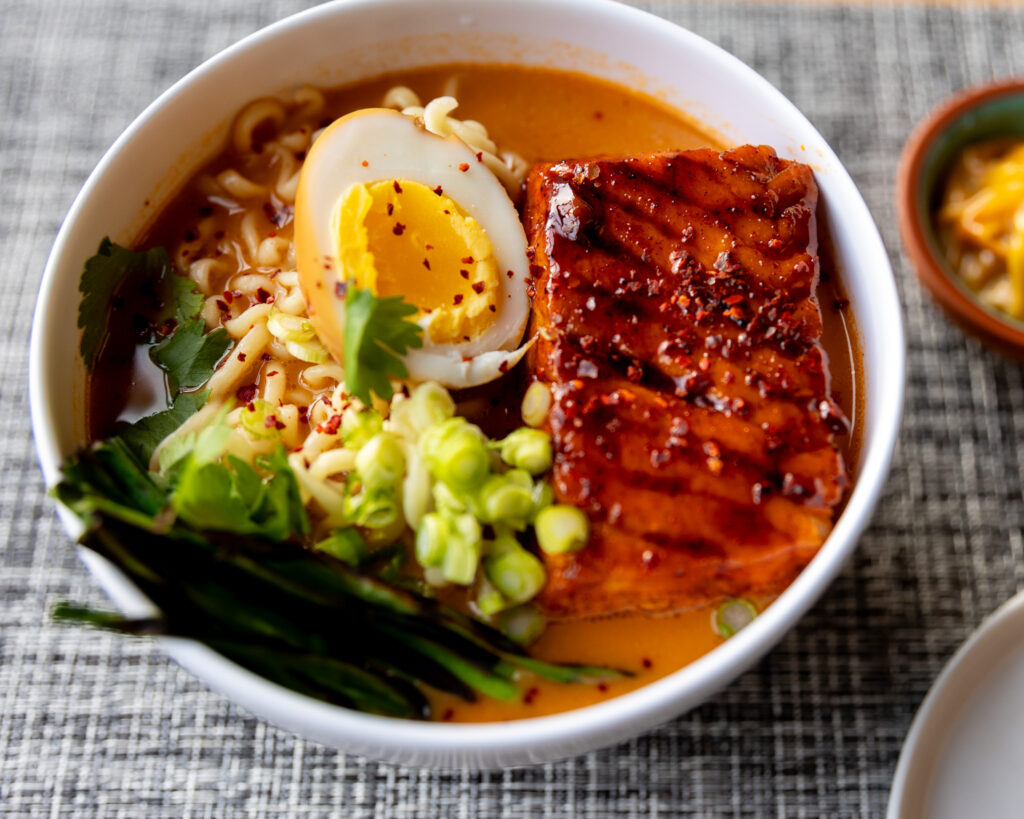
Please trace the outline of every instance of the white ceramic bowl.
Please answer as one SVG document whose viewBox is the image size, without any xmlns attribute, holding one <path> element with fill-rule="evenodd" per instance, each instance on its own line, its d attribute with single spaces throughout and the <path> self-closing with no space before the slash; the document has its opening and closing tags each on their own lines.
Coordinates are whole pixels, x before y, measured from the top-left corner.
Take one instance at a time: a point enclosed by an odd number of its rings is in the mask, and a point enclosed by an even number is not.
<svg viewBox="0 0 1024 819">
<path fill-rule="evenodd" d="M 62 458 L 83 442 L 84 371 L 77 354 L 77 285 L 83 264 L 103 236 L 129 243 L 186 174 L 217 149 L 232 114 L 251 99 L 306 82 L 330 86 L 397 69 L 448 62 L 503 62 L 574 69 L 638 88 L 688 111 L 727 140 L 773 145 L 780 154 L 814 166 L 840 271 L 861 334 L 866 393 L 862 448 L 855 486 L 846 508 L 820 553 L 782 596 L 750 626 L 700 660 L 640 690 L 597 705 L 558 715 L 499 724 L 463 725 L 412 722 L 366 715 L 311 700 L 263 680 L 195 642 L 165 639 L 161 645 L 177 661 L 216 690 L 269 721 L 323 743 L 379 759 L 426 766 L 496 767 L 540 762 L 581 753 L 625 739 L 694 707 L 735 678 L 770 649 L 817 599 L 848 558 L 882 488 L 897 435 L 904 383 L 904 345 L 898 300 L 886 252 L 862 198 L 831 149 L 798 110 L 758 74 L 702 38 L 648 14 L 604 0 L 392 0 L 340 0 L 288 18 L 249 37 L 197 68 L 144 111 L 107 152 L 71 207 L 46 267 L 33 325 L 30 380 L 33 430 L 47 482 L 54 483 Z M 83 554 L 88 565 L 117 604 L 131 611 L 145 610 L 146 600 L 119 574 L 90 553 Z M 70 534 L 78 534 L 77 523 L 66 513 L 62 516 Z"/>
</svg>

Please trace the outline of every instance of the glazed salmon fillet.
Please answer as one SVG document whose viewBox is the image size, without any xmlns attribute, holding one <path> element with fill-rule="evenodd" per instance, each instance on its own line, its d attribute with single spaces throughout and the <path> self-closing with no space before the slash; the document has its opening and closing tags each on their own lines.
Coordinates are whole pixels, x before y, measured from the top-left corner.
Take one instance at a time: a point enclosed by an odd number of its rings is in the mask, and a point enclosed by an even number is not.
<svg viewBox="0 0 1024 819">
<path fill-rule="evenodd" d="M 631 610 L 672 611 L 724 597 L 781 592 L 824 543 L 849 480 L 835 439 L 847 433 L 848 421 L 831 396 L 816 288 L 819 276 L 815 215 L 817 190 L 810 167 L 780 158 L 768 147 L 745 146 L 724 152 L 708 149 L 537 165 L 528 177 L 525 209 L 534 289 L 533 328 L 539 339 L 528 357 L 531 376 L 551 385 L 554 402 L 548 419 L 555 449 L 554 486 L 558 502 L 582 507 L 591 521 L 590 545 L 574 554 L 544 556 L 550 580 L 539 601 L 550 617 L 573 617 Z"/>
</svg>

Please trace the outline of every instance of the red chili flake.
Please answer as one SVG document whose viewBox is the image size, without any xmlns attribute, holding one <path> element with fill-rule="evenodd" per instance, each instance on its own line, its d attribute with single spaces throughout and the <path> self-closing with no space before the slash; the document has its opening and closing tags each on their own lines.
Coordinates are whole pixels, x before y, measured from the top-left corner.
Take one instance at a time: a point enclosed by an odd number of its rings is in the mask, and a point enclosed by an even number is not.
<svg viewBox="0 0 1024 819">
<path fill-rule="evenodd" d="M 255 412 L 255 406 L 254 402 L 249 402 L 246 408 L 249 412 Z"/>
<path fill-rule="evenodd" d="M 261 287 L 257 290 L 255 295 L 258 302 L 263 303 L 270 303 L 273 298 L 271 294 L 265 289 Z"/>
<path fill-rule="evenodd" d="M 444 209 L 443 212 L 446 215 L 450 215 L 450 210 L 448 209 Z"/>
<path fill-rule="evenodd" d="M 427 251 L 434 249 L 434 246 L 430 244 L 426 244 L 425 246 L 425 250 L 429 250 Z"/>
<path fill-rule="evenodd" d="M 431 267 L 428 259 L 424 258 L 422 262 L 423 266 L 430 271 Z"/>
<path fill-rule="evenodd" d="M 593 118 L 596 120 L 602 120 L 604 115 L 602 111 L 598 110 L 593 112 Z"/>
<path fill-rule="evenodd" d="M 460 163 L 458 167 L 460 171 L 464 172 L 468 171 L 468 170 L 470 166 L 468 163 Z"/>
<path fill-rule="evenodd" d="M 596 687 L 597 687 L 598 691 L 605 692 L 609 689 L 608 688 L 607 684 L 603 683 L 598 683 Z"/>
<path fill-rule="evenodd" d="M 650 669 L 653 664 L 649 658 L 645 657 L 641 659 L 642 666 L 646 669 Z"/>
<path fill-rule="evenodd" d="M 273 428 L 274 429 L 280 430 L 284 429 L 286 425 L 278 419 L 273 414 L 267 417 L 265 423 L 265 427 L 269 429 Z"/>
<path fill-rule="evenodd" d="M 507 277 L 510 279 L 514 278 L 514 273 L 512 270 L 508 270 L 507 273 Z"/>
<path fill-rule="evenodd" d="M 474 262 L 474 258 L 472 256 L 462 257 L 461 262 L 464 264 L 471 264 Z"/>
<path fill-rule="evenodd" d="M 388 202 L 386 206 L 387 214 L 389 216 L 393 215 L 394 207 L 393 203 Z"/>
<path fill-rule="evenodd" d="M 329 435 L 333 435 L 337 433 L 341 423 L 342 418 L 340 414 L 337 414 L 330 417 L 325 423 L 318 425 L 317 431 Z"/>
<path fill-rule="evenodd" d="M 273 370 L 266 373 L 267 377 L 272 377 L 278 374 L 279 371 L 275 370 Z"/>
<path fill-rule="evenodd" d="M 524 704 L 529 705 L 533 704 L 536 698 L 540 693 L 538 688 L 532 686 L 526 693 L 523 698 Z"/>
<path fill-rule="evenodd" d="M 461 268 L 459 272 L 461 277 L 467 280 L 468 280 L 469 276 L 469 274 L 468 270 L 462 269 Z"/>
<path fill-rule="evenodd" d="M 269 353 L 265 352 L 261 354 L 261 360 L 264 361 L 269 361 L 271 360 L 271 356 Z"/>
<path fill-rule="evenodd" d="M 237 357 L 238 361 L 243 362 L 246 360 L 246 354 L 242 352 L 238 352 Z"/>
<path fill-rule="evenodd" d="M 529 266 L 530 273 L 533 277 L 538 278 L 543 274 L 544 270 L 543 266 L 537 264 L 531 263 Z"/>
<path fill-rule="evenodd" d="M 257 385 L 253 383 L 239 387 L 236 392 L 236 397 L 240 403 L 249 404 L 255 398 L 257 391 Z"/>
<path fill-rule="evenodd" d="M 443 189 L 441 185 L 437 185 L 433 190 L 433 191 L 436 195 L 441 196 L 443 193 Z"/>
<path fill-rule="evenodd" d="M 369 162 L 366 160 L 362 160 L 361 164 L 364 168 L 369 166 Z"/>
<path fill-rule="evenodd" d="M 451 721 L 455 714 L 454 709 L 448 707 L 443 713 L 441 717 L 441 721 Z"/>
<path fill-rule="evenodd" d="M 725 298 L 724 301 L 727 304 L 731 306 L 741 303 L 743 300 L 743 296 L 739 294 L 734 294 Z"/>
<path fill-rule="evenodd" d="M 496 306 L 492 304 L 490 305 L 489 306 L 489 310 L 492 312 L 496 312 Z"/>
<path fill-rule="evenodd" d="M 234 294 L 230 291 L 224 291 L 222 295 L 224 300 L 227 304 L 231 304 L 234 298 Z"/>
<path fill-rule="evenodd" d="M 527 258 L 531 261 L 535 259 L 536 255 L 536 248 L 531 245 L 527 247 L 526 254 Z"/>
<path fill-rule="evenodd" d="M 481 151 L 476 153 L 476 158 L 478 162 L 483 162 L 483 152 Z"/>
<path fill-rule="evenodd" d="M 457 306 L 458 305 L 462 302 L 464 298 L 462 294 L 456 294 L 453 300 L 453 304 Z"/>
<path fill-rule="evenodd" d="M 394 235 L 399 236 L 403 234 L 406 228 L 406 226 L 400 222 L 396 222 L 392 230 Z"/>
<path fill-rule="evenodd" d="M 499 366 L 499 372 L 503 373 L 507 372 L 509 367 L 509 363 L 507 359 L 503 360 Z"/>
<path fill-rule="evenodd" d="M 475 293 L 480 294 L 484 291 L 485 287 L 485 283 L 481 281 L 472 284 L 471 287 Z"/>
<path fill-rule="evenodd" d="M 302 405 L 297 408 L 299 413 L 298 417 L 300 423 L 308 423 L 308 415 L 309 407 L 305 405 Z"/>
<path fill-rule="evenodd" d="M 190 242 L 196 241 L 198 237 L 198 232 L 193 228 L 185 229 L 184 236 L 185 241 Z"/>
<path fill-rule="evenodd" d="M 335 292 L 335 296 L 340 299 L 345 299 L 347 292 L 347 283 L 342 281 L 336 281 L 334 287 Z"/>
<path fill-rule="evenodd" d="M 218 299 L 216 302 L 217 307 L 221 313 L 228 313 L 230 309 L 228 304 L 224 300 Z"/>
<path fill-rule="evenodd" d="M 400 194 L 402 193 L 402 189 L 398 181 L 394 179 L 393 183 L 393 187 L 396 193 Z"/>
</svg>

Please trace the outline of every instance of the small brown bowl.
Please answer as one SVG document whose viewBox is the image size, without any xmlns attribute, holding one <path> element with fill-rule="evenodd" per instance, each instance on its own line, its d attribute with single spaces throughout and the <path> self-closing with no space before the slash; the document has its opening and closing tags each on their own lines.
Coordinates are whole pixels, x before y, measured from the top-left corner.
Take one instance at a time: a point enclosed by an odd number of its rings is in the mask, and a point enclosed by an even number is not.
<svg viewBox="0 0 1024 819">
<path fill-rule="evenodd" d="M 1024 139 L 1024 79 L 1009 79 L 965 90 L 954 96 L 918 125 L 908 140 L 901 155 L 896 185 L 896 203 L 903 244 L 923 283 L 957 323 L 987 344 L 1015 357 L 1024 358 L 1024 323 L 983 304 L 952 269 L 939 244 L 934 228 L 933 218 L 947 170 L 957 154 L 971 143 L 999 136 L 1017 136 Z"/>
</svg>

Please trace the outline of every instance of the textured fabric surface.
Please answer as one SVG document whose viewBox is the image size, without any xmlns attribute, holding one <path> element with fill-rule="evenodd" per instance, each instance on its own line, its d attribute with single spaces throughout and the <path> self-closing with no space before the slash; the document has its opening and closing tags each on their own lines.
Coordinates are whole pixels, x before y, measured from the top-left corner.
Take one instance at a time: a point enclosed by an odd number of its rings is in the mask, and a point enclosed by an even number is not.
<svg viewBox="0 0 1024 819">
<path fill-rule="evenodd" d="M 901 448 L 874 522 L 851 563 L 813 611 L 761 663 L 713 701 L 643 737 L 566 762 L 500 773 L 436 773 L 398 768 L 328 750 L 252 719 L 169 662 L 148 643 L 53 625 L 46 613 L 58 599 L 104 600 L 61 531 L 37 470 L 26 411 L 27 347 L 31 312 L 48 249 L 77 190 L 108 145 L 147 103 L 190 68 L 247 33 L 309 4 L 298 0 L 167 0 L 159 5 L 125 0 L 5 0 L 0 7 L 0 245 L 0 361 L 6 374 L 0 389 L 0 817 L 444 817 L 881 816 L 901 744 L 917 705 L 947 658 L 985 616 L 1024 585 L 1022 477 L 1024 397 L 1021 366 L 990 353 L 955 330 L 922 292 L 901 252 L 894 221 L 892 187 L 898 153 L 914 122 L 952 90 L 1024 69 L 1024 10 L 870 5 L 654 2 L 640 5 L 696 31 L 747 61 L 796 102 L 832 144 L 861 188 L 881 228 L 896 270 L 908 322 L 909 381 Z"/>
</svg>

